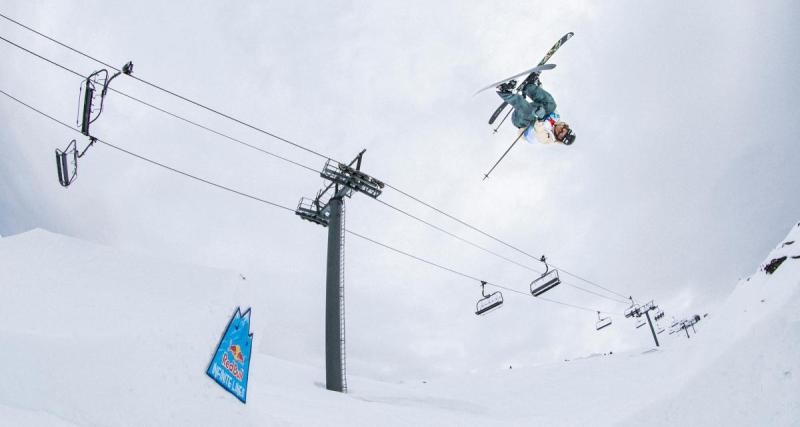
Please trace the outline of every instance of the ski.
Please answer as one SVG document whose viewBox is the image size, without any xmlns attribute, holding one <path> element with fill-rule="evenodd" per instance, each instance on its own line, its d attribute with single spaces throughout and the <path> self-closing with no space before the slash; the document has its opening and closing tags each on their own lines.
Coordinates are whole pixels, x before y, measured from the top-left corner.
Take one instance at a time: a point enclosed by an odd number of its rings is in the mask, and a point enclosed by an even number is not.
<svg viewBox="0 0 800 427">
<path fill-rule="evenodd" d="M 568 32 L 557 41 L 545 55 L 539 63 L 538 66 L 545 65 L 555 52 L 567 41 L 575 34 L 572 32 Z M 490 117 L 489 124 L 493 124 L 502 111 L 503 111 L 508 104 L 504 101 L 495 111 Z M 531 72 L 526 78 L 518 87 L 523 87 L 534 80 L 538 74 L 537 72 Z"/>
</svg>

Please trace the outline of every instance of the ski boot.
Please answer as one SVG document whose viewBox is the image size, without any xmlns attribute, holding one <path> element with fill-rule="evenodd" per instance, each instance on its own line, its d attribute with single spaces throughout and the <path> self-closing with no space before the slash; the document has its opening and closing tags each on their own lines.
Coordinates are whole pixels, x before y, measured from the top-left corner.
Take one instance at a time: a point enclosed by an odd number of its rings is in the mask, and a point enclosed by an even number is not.
<svg viewBox="0 0 800 427">
<path fill-rule="evenodd" d="M 518 89 L 520 93 L 526 94 L 525 89 L 529 86 L 531 85 L 536 86 L 541 86 L 541 82 L 539 79 L 539 74 L 534 74 L 534 75 L 525 81 Z"/>
<path fill-rule="evenodd" d="M 499 94 L 500 93 L 505 93 L 503 94 L 511 93 L 511 91 L 515 88 L 517 83 L 516 80 L 510 80 L 495 87 L 497 88 Z"/>
</svg>

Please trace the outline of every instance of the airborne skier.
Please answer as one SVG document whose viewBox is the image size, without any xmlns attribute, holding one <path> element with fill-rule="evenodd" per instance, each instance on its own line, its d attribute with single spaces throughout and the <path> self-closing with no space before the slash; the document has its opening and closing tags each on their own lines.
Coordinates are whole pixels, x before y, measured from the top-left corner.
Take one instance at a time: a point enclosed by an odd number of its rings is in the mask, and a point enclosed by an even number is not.
<svg viewBox="0 0 800 427">
<path fill-rule="evenodd" d="M 529 74 L 522 82 L 516 94 L 512 91 L 516 86 L 516 80 L 511 80 L 522 74 L 507 78 L 504 83 L 496 86 L 498 95 L 503 99 L 503 103 L 497 108 L 491 116 L 488 123 L 493 124 L 505 107 L 511 103 L 513 109 L 512 122 L 520 131 L 519 135 L 492 167 L 484 176 L 484 180 L 488 178 L 491 173 L 520 139 L 525 136 L 528 141 L 538 140 L 543 143 L 561 143 L 565 145 L 572 145 L 577 137 L 566 122 L 560 121 L 560 117 L 556 111 L 556 103 L 552 96 L 542 88 L 538 80 L 539 72 L 548 69 L 552 69 L 556 65 L 546 64 L 557 50 L 575 34 L 569 31 L 557 41 L 545 55 L 535 68 L 528 70 Z M 496 132 L 500 125 L 494 130 Z M 530 98 L 529 102 L 526 97 Z"/>
<path fill-rule="evenodd" d="M 540 85 L 538 79 L 522 87 L 517 95 L 511 91 L 516 85 L 516 81 L 512 80 L 497 86 L 499 96 L 513 108 L 512 123 L 516 126 L 529 142 L 533 142 L 534 138 L 543 144 L 556 143 L 561 143 L 568 146 L 575 142 L 576 136 L 568 124 L 560 120 L 560 116 L 556 111 L 556 103 L 552 95 L 543 89 Z"/>
</svg>

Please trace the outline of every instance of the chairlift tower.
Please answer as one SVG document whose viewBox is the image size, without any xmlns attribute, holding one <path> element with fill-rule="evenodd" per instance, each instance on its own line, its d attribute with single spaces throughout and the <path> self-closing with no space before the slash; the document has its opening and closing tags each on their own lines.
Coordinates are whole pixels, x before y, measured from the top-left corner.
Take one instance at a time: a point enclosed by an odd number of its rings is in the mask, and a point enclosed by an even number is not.
<svg viewBox="0 0 800 427">
<path fill-rule="evenodd" d="M 686 319 L 675 321 L 673 317 L 673 322 L 671 328 L 670 334 L 676 333 L 682 330 L 686 333 L 687 338 L 691 338 L 687 328 L 691 327 L 696 335 L 696 330 L 694 326 L 697 322 L 698 323 L 701 319 L 699 315 L 694 316 Z"/>
<path fill-rule="evenodd" d="M 382 192 L 384 183 L 360 171 L 362 156 L 366 150 L 362 150 L 348 165 L 329 160 L 325 164 L 320 175 L 329 182 L 325 188 L 319 191 L 314 199 L 301 198 L 295 213 L 303 219 L 328 228 L 328 242 L 326 280 L 325 348 L 326 360 L 326 389 L 346 393 L 344 302 L 344 269 L 345 197 L 351 197 L 354 192 L 360 192 L 376 199 Z M 332 189 L 332 194 L 327 200 L 323 199 Z"/>
<path fill-rule="evenodd" d="M 648 323 L 657 348 L 660 346 L 655 329 L 649 314 L 650 311 L 656 311 L 658 316 L 663 316 L 663 312 L 658 307 L 651 299 L 651 301 L 640 306 L 635 303 L 632 297 L 628 297 L 631 301 L 631 306 L 625 312 L 625 317 L 635 317 L 639 320 L 644 315 Z M 644 325 L 637 325 L 637 327 Z"/>
</svg>

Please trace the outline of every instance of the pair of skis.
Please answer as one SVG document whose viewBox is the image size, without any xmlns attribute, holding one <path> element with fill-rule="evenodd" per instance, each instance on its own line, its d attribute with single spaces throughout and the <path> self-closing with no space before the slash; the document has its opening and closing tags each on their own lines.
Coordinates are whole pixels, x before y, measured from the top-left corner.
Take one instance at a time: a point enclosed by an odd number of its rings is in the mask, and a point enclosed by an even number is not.
<svg viewBox="0 0 800 427">
<path fill-rule="evenodd" d="M 544 70 L 556 67 L 551 64 L 546 64 L 555 52 L 567 41 L 575 34 L 572 32 L 568 32 L 557 41 L 545 55 L 536 67 L 513 76 L 494 84 L 480 90 L 477 93 L 499 84 L 520 76 L 526 73 L 529 73 L 525 80 L 517 87 L 521 89 L 527 85 L 534 82 L 538 77 L 539 73 Z M 519 140 L 528 130 L 526 127 L 492 167 L 484 176 L 484 181 L 491 173 Z M 508 104 L 504 100 L 501 104 L 490 117 L 489 124 L 492 125 Z M 496 132 L 509 115 L 510 110 L 494 130 Z"/>
</svg>

